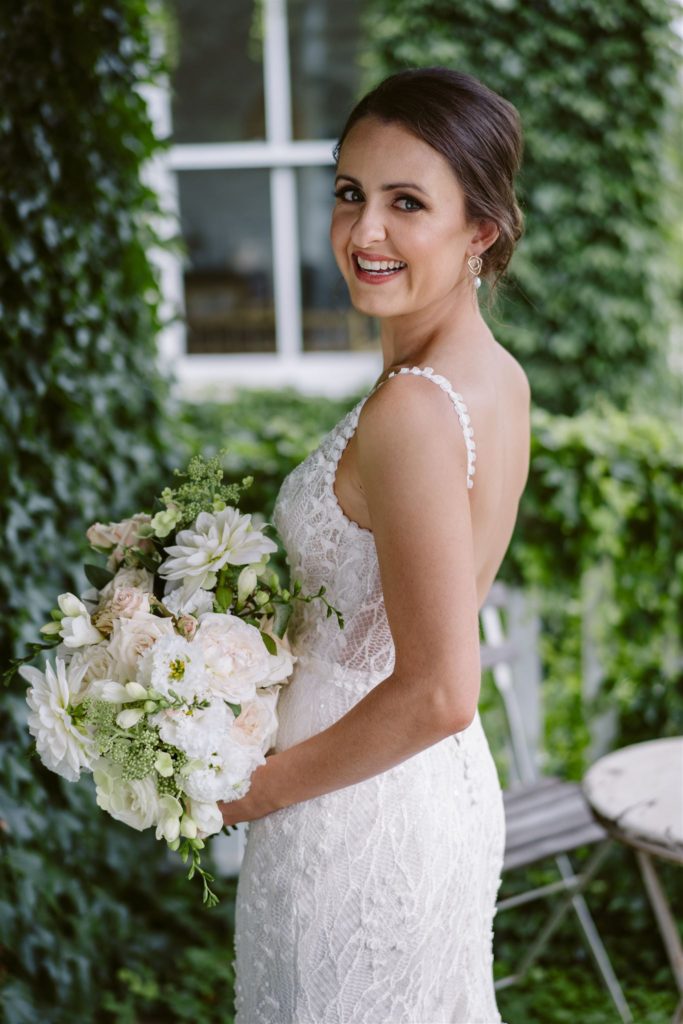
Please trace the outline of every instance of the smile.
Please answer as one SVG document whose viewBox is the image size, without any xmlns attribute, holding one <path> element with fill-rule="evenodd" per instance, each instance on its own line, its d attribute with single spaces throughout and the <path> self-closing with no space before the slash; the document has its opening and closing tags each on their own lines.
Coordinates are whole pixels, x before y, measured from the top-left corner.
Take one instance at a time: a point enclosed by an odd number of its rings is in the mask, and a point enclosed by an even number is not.
<svg viewBox="0 0 683 1024">
<path fill-rule="evenodd" d="M 353 263 L 356 276 L 359 280 L 375 284 L 382 283 L 397 276 L 408 265 L 404 262 L 399 260 L 378 258 L 373 260 L 353 253 Z"/>
</svg>

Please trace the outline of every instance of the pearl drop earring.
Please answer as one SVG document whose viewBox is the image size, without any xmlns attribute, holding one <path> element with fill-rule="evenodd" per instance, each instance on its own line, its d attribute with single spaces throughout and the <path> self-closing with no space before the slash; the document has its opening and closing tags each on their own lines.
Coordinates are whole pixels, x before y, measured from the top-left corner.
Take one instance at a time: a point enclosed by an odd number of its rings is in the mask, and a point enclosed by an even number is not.
<svg viewBox="0 0 683 1024">
<path fill-rule="evenodd" d="M 481 270 L 483 261 L 479 255 L 472 255 L 468 258 L 467 263 L 468 267 L 474 276 L 474 284 L 477 289 L 481 287 L 481 278 L 478 276 Z"/>
</svg>

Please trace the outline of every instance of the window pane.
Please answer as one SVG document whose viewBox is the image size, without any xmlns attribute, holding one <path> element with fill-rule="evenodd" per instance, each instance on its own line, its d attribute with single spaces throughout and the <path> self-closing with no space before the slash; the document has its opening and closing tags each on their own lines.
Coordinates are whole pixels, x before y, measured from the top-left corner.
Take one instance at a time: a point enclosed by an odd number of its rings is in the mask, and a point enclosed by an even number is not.
<svg viewBox="0 0 683 1024">
<path fill-rule="evenodd" d="M 173 141 L 178 143 L 242 141 L 263 139 L 265 135 L 262 54 L 261 42 L 257 29 L 259 4 L 251 0 L 230 0 L 226 2 L 211 0 L 172 0 L 171 11 L 175 12 L 177 25 L 177 64 L 173 76 Z"/>
<path fill-rule="evenodd" d="M 269 175 L 268 170 L 222 171 L 180 171 L 178 175 L 181 225 L 189 262 L 184 274 L 187 323 L 187 352 L 194 353 L 274 352 L 275 334 L 270 222 Z"/>
<path fill-rule="evenodd" d="M 303 346 L 305 351 L 336 350 L 374 350 L 379 348 L 378 326 L 374 320 L 354 310 L 349 300 L 347 286 L 336 265 L 329 240 L 329 225 L 333 201 L 334 168 L 329 167 L 319 168 L 301 168 L 298 173 L 299 228 L 300 236 L 302 272 L 301 280 L 303 312 Z"/>
<path fill-rule="evenodd" d="M 293 134 L 295 139 L 336 138 L 339 134 L 347 115 L 357 99 L 360 86 L 360 72 L 358 61 L 361 40 L 360 31 L 361 1 L 356 0 L 288 0 L 292 84 Z"/>
</svg>

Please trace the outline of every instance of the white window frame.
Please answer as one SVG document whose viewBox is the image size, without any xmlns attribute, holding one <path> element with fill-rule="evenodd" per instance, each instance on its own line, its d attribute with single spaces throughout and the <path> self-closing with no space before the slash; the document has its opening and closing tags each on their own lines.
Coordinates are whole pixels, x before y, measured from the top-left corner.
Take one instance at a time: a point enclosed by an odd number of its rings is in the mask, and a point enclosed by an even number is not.
<svg viewBox="0 0 683 1024">
<path fill-rule="evenodd" d="M 159 341 L 160 359 L 165 366 L 171 365 L 186 397 L 226 397 L 239 386 L 276 387 L 291 384 L 304 392 L 343 395 L 372 383 L 382 370 L 381 352 L 326 351 L 305 353 L 302 341 L 300 269 L 296 175 L 297 168 L 332 166 L 335 140 L 293 141 L 286 0 L 263 0 L 263 54 L 266 139 L 262 142 L 175 144 L 149 164 L 145 177 L 159 194 L 168 236 L 179 232 L 178 172 L 200 170 L 268 169 L 270 173 L 270 196 L 276 342 L 275 353 L 188 354 L 186 350 L 183 269 L 179 257 L 163 250 L 152 254 L 159 267 L 164 316 L 176 315 L 176 320 L 162 331 Z M 170 91 L 167 83 L 144 88 L 155 130 L 160 137 L 169 137 L 172 129 Z"/>
</svg>

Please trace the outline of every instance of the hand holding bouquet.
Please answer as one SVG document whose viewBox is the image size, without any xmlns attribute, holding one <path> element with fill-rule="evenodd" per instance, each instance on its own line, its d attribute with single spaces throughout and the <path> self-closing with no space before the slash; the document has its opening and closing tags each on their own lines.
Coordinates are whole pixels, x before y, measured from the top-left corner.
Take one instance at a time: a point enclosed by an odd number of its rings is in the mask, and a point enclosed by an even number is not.
<svg viewBox="0 0 683 1024">
<path fill-rule="evenodd" d="M 86 564 L 85 571 L 94 588 L 79 597 L 69 593 L 60 595 L 50 623 L 40 629 L 47 642 L 33 645 L 31 654 L 13 665 L 28 682 L 29 728 L 43 764 L 72 782 L 84 771 L 93 773 L 99 807 L 138 831 L 154 827 L 157 836 L 191 862 L 188 877 L 202 876 L 204 902 L 211 907 L 219 901 L 207 884 L 213 879 L 200 865 L 204 840 L 224 827 L 218 802 L 241 798 L 248 791 L 252 774 L 274 742 L 277 726 L 276 704 L 280 687 L 289 680 L 295 660 L 285 636 L 293 601 L 321 599 L 343 628 L 343 617 L 325 600 L 323 586 L 315 595 L 302 595 L 297 581 L 290 590 L 281 587 L 277 573 L 267 565 L 277 545 L 233 504 L 254 479 L 227 486 L 218 458 L 191 460 L 183 485 L 163 492 L 156 515 L 139 513 L 119 523 L 93 524 L 86 533 L 92 547 L 108 557 L 106 567 Z M 45 648 L 55 648 L 55 662 L 41 671 L 25 663 Z"/>
</svg>

